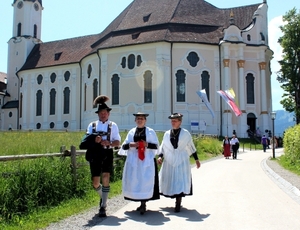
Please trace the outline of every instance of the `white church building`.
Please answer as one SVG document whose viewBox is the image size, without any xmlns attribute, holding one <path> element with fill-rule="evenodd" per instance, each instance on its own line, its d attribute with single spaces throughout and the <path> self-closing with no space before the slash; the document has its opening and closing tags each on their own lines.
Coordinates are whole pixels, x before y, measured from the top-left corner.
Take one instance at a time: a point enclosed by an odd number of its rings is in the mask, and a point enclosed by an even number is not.
<svg viewBox="0 0 300 230">
<path fill-rule="evenodd" d="M 42 0 L 13 0 L 13 35 L 8 40 L 8 63 L 6 92 L 0 95 L 1 130 L 85 130 L 89 123 L 97 118 L 96 109 L 92 101 L 99 95 L 107 95 L 110 99 L 106 104 L 112 108 L 110 119 L 118 124 L 120 130 L 127 130 L 135 126 L 133 113 L 140 111 L 148 113 L 147 125 L 156 130 L 166 130 L 171 128 L 168 117 L 171 113 L 178 112 L 183 114 L 183 128 L 207 134 L 231 135 L 234 129 L 239 137 L 246 137 L 248 128 L 254 132 L 258 126 L 261 130 L 271 129 L 270 111 L 272 111 L 271 76 L 270 62 L 273 54 L 268 45 L 268 22 L 267 18 L 268 6 L 266 0 L 250 5 L 221 9 L 203 0 L 133 0 L 101 33 L 50 42 L 42 42 L 42 15 L 43 7 Z M 242 115 L 237 117 L 216 91 L 231 88 L 234 90 Z M 215 113 L 214 118 L 196 92 L 205 88 L 210 103 Z"/>
</svg>

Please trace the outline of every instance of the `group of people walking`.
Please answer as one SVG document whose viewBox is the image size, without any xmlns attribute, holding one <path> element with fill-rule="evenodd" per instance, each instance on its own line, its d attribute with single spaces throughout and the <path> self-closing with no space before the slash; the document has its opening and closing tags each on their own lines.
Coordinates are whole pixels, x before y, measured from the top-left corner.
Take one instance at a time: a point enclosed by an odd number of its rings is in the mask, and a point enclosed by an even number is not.
<svg viewBox="0 0 300 230">
<path fill-rule="evenodd" d="M 107 204 L 108 194 L 110 190 L 109 182 L 110 174 L 113 168 L 113 148 L 121 146 L 118 152 L 119 155 L 126 156 L 126 159 L 123 171 L 122 186 L 122 192 L 126 200 L 140 202 L 140 206 L 136 210 L 143 215 L 146 211 L 146 202 L 160 199 L 160 195 L 176 199 L 174 211 L 180 213 L 182 197 L 193 194 L 192 187 L 192 179 L 190 161 L 190 156 L 194 157 L 197 169 L 201 166 L 192 137 L 188 130 L 181 128 L 182 119 L 183 115 L 179 113 L 174 113 L 169 116 L 172 128 L 165 132 L 160 145 L 155 131 L 151 128 L 146 126 L 148 114 L 140 112 L 133 114 L 135 120 L 136 126 L 130 130 L 122 144 L 117 124 L 109 120 L 110 109 L 105 103 L 109 98 L 104 95 L 100 95 L 94 100 L 94 104 L 98 104 L 98 108 L 97 112 L 99 119 L 89 124 L 87 128 L 87 132 L 85 137 L 80 144 L 80 149 L 87 149 L 86 158 L 89 161 L 93 187 L 100 197 L 99 217 L 105 217 Z M 158 172 L 158 165 L 162 166 Z"/>
<path fill-rule="evenodd" d="M 232 138 L 229 140 L 228 136 L 225 136 L 225 139 L 223 141 L 223 154 L 225 158 L 225 159 L 229 159 L 231 156 L 231 150 L 232 152 L 232 157 L 233 159 L 237 159 L 237 152 L 239 148 L 239 141 L 235 134 L 233 134 Z"/>
</svg>

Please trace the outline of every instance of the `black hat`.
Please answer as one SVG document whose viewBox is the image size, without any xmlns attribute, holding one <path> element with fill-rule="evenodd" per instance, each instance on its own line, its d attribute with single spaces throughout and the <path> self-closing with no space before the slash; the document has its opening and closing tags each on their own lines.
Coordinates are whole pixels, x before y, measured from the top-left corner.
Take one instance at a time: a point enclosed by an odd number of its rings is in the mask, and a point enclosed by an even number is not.
<svg viewBox="0 0 300 230">
<path fill-rule="evenodd" d="M 181 118 L 184 116 L 182 114 L 178 113 L 174 113 L 167 118 L 172 119 L 176 119 Z"/>
<path fill-rule="evenodd" d="M 105 110 L 110 111 L 113 110 L 107 106 L 105 102 L 110 99 L 107 96 L 103 95 L 99 95 L 99 96 L 95 98 L 94 103 L 94 105 L 99 104 L 98 106 L 98 110 L 94 113 L 98 113 L 102 110 L 103 110 L 107 109 Z"/>
<path fill-rule="evenodd" d="M 132 115 L 137 116 L 142 116 L 146 117 L 150 115 L 142 112 L 138 112 Z"/>
</svg>

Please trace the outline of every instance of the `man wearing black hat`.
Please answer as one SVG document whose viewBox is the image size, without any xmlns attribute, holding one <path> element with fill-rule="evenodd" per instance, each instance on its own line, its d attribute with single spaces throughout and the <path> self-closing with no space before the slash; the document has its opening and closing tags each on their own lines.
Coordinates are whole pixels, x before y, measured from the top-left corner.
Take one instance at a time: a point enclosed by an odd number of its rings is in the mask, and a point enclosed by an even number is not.
<svg viewBox="0 0 300 230">
<path fill-rule="evenodd" d="M 117 124 L 109 120 L 109 117 L 111 109 L 105 103 L 109 98 L 104 95 L 100 95 L 94 100 L 94 104 L 98 104 L 98 109 L 96 112 L 99 118 L 98 120 L 90 123 L 87 128 L 87 137 L 89 143 L 87 149 L 87 153 L 86 157 L 90 164 L 90 168 L 92 179 L 94 189 L 96 190 L 100 197 L 100 202 L 99 217 L 106 217 L 106 210 L 107 204 L 108 194 L 110 190 L 110 174 L 113 169 L 113 147 L 118 147 L 120 144 L 120 140 L 121 140 Z M 102 173 L 102 184 L 101 186 L 100 179 Z"/>
</svg>

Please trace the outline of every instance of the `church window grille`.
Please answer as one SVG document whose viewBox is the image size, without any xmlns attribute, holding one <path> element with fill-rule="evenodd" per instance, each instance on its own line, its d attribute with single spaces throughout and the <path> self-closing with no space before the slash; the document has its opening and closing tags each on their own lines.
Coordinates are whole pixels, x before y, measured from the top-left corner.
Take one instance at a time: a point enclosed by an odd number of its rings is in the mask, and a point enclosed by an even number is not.
<svg viewBox="0 0 300 230">
<path fill-rule="evenodd" d="M 36 94 L 36 116 L 41 116 L 42 114 L 42 98 L 43 94 L 41 90 L 38 90 Z"/>
<path fill-rule="evenodd" d="M 202 89 L 205 89 L 207 96 L 209 102 L 210 100 L 210 83 L 209 85 L 210 80 L 210 76 L 208 72 L 209 71 L 203 71 L 201 75 L 201 81 Z"/>
<path fill-rule="evenodd" d="M 66 120 L 63 125 L 64 125 L 64 128 L 68 128 L 69 124 L 68 120 L 67 122 Z"/>
<path fill-rule="evenodd" d="M 144 75 L 144 103 L 152 103 L 152 75 L 151 71 L 146 71 Z"/>
<path fill-rule="evenodd" d="M 253 74 L 249 73 L 248 75 L 247 73 L 246 80 L 247 98 L 247 104 L 253 104 L 255 103 L 254 90 L 255 92 L 254 85 L 254 78 Z"/>
<path fill-rule="evenodd" d="M 36 129 L 40 129 L 41 128 L 41 124 L 39 123 L 36 124 Z"/>
<path fill-rule="evenodd" d="M 176 74 L 176 88 L 177 98 L 177 102 L 185 102 L 185 79 L 186 75 L 183 70 L 178 70 Z"/>
<path fill-rule="evenodd" d="M 63 94 L 64 92 L 64 114 L 69 114 L 70 106 L 70 91 L 69 87 L 67 87 L 65 88 Z"/>
<path fill-rule="evenodd" d="M 250 41 L 251 41 L 251 35 L 249 33 L 247 36 L 247 40 Z"/>
<path fill-rule="evenodd" d="M 50 94 L 50 115 L 55 115 L 55 108 L 56 104 L 55 106 L 56 93 L 55 89 L 51 89 Z"/>
<path fill-rule="evenodd" d="M 192 67 L 196 67 L 198 62 L 199 62 L 200 59 L 197 53 L 195 52 L 190 52 L 188 55 L 187 59 L 189 63 Z"/>
<path fill-rule="evenodd" d="M 114 74 L 111 80 L 112 82 L 112 105 L 118 105 L 119 103 L 119 82 L 120 78 L 119 78 L 118 74 Z"/>
</svg>

